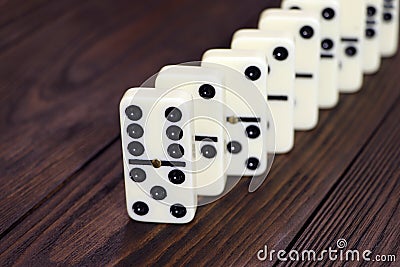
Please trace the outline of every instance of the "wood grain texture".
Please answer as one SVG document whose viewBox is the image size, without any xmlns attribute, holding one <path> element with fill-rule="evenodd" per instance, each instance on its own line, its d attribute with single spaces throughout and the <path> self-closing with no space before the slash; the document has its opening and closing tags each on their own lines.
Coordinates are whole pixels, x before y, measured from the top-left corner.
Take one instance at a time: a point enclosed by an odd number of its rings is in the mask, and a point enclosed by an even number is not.
<svg viewBox="0 0 400 267">
<path fill-rule="evenodd" d="M 400 99 L 399 78 L 396 72 L 400 67 L 400 56 L 384 61 L 378 75 L 366 76 L 364 89 L 358 94 L 341 96 L 339 105 L 335 109 L 321 112 L 321 120 L 316 130 L 296 133 L 295 149 L 289 154 L 276 157 L 272 170 L 265 184 L 253 194 L 247 193 L 248 181 L 243 180 L 224 198 L 210 205 L 200 208 L 193 223 L 182 226 L 137 223 L 128 218 L 125 205 L 118 121 L 118 101 L 127 87 L 137 84 L 167 64 L 200 59 L 202 53 L 211 47 L 228 47 L 233 31 L 245 27 L 255 27 L 259 13 L 265 8 L 277 6 L 278 1 L 192 1 L 150 1 L 146 2 L 124 1 L 88 1 L 80 5 L 63 1 L 32 1 L 24 7 L 13 1 L 3 3 L 11 10 L 5 18 L 0 19 L 0 37 L 14 30 L 13 38 L 1 38 L 0 62 L 0 191 L 0 265 L 36 266 L 53 265 L 203 265 L 222 266 L 273 265 L 269 262 L 259 263 L 256 252 L 266 244 L 277 249 L 323 248 L 342 237 L 348 238 L 351 246 L 372 247 L 378 252 L 399 254 L 399 134 L 398 119 Z"/>
<path fill-rule="evenodd" d="M 294 245 L 287 248 L 288 250 L 293 249 L 300 251 L 307 249 L 313 249 L 317 251 L 321 251 L 330 247 L 337 249 L 337 240 L 344 238 L 347 242 L 347 249 L 363 251 L 370 250 L 374 253 L 370 257 L 373 261 L 376 255 L 398 255 L 400 248 L 400 232 L 399 228 L 400 216 L 400 201 L 399 197 L 400 187 L 400 130 L 399 121 L 400 105 L 395 105 L 370 141 L 362 150 L 351 166 L 341 178 L 333 189 L 309 224 L 299 233 L 299 237 Z M 326 260 L 321 262 L 323 265 L 330 263 Z M 340 266 L 343 264 L 337 261 L 336 266 Z M 314 245 L 310 248 L 310 244 Z"/>
</svg>

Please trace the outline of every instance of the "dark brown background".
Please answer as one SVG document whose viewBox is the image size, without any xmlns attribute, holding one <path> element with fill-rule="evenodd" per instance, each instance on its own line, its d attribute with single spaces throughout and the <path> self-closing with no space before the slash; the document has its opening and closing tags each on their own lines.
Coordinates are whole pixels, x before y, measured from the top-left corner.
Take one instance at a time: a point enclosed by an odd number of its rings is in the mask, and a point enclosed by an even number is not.
<svg viewBox="0 0 400 267">
<path fill-rule="evenodd" d="M 358 94 L 341 96 L 340 103 L 334 110 L 322 111 L 317 130 L 297 133 L 295 148 L 291 153 L 277 157 L 268 179 L 259 190 L 252 194 L 247 193 L 248 181 L 244 180 L 220 201 L 199 209 L 194 222 L 184 226 L 143 224 L 130 220 L 125 210 L 119 128 L 118 103 L 126 88 L 138 85 L 164 65 L 200 59 L 203 52 L 209 48 L 228 47 L 232 33 L 239 28 L 256 27 L 259 14 L 265 8 L 278 6 L 278 1 L 255 0 L 251 1 L 172 0 L 166 1 L 91 1 L 2 0 L 0 7 L 0 265 L 41 265 L 60 264 L 92 265 L 117 264 L 122 265 L 169 264 L 234 265 L 259 264 L 255 254 L 266 244 L 275 249 L 322 249 L 336 245 L 336 239 L 346 238 L 349 248 L 370 249 L 376 254 L 399 254 L 400 241 L 399 212 L 400 175 L 399 86 L 400 55 L 384 61 L 378 75 L 366 76 L 364 89 Z"/>
</svg>

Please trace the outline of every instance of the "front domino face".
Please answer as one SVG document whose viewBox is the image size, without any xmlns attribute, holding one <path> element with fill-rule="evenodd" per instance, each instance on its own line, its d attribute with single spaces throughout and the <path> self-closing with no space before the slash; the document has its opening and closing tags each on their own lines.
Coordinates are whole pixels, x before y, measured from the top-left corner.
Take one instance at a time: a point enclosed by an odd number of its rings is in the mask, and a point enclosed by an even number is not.
<svg viewBox="0 0 400 267">
<path fill-rule="evenodd" d="M 365 73 L 370 74 L 377 72 L 379 69 L 381 61 L 380 44 L 380 31 L 382 20 L 381 16 L 382 10 L 382 0 L 365 0 L 366 4 L 366 29 L 364 34 L 363 63 L 363 68 Z"/>
<path fill-rule="evenodd" d="M 182 90 L 191 94 L 193 98 L 194 108 L 195 143 L 196 169 L 195 175 L 196 179 L 196 186 L 198 195 L 211 196 L 219 196 L 224 190 L 226 182 L 226 168 L 224 151 L 225 151 L 224 139 L 225 133 L 223 126 L 225 122 L 224 110 L 225 94 L 223 87 L 224 78 L 222 73 L 212 69 L 204 67 L 179 65 L 165 67 L 158 73 L 155 84 L 155 88 L 168 88 L 168 90 Z"/>
<path fill-rule="evenodd" d="M 268 102 L 274 120 L 275 128 L 275 153 L 284 153 L 288 152 L 293 148 L 294 142 L 294 126 L 293 122 L 294 112 L 294 91 L 295 65 L 294 42 L 291 35 L 277 32 L 265 31 L 254 29 L 240 30 L 234 34 L 231 45 L 233 49 L 248 50 L 256 50 L 264 52 L 268 60 L 269 70 L 267 86 Z M 267 151 L 273 151 L 274 147 L 270 147 Z"/>
<path fill-rule="evenodd" d="M 383 1 L 382 8 L 382 13 L 381 15 L 382 19 L 382 23 L 380 29 L 380 38 L 381 52 L 382 56 L 387 57 L 393 56 L 397 51 L 398 46 L 399 30 L 399 0 L 380 0 Z"/>
<path fill-rule="evenodd" d="M 358 92 L 361 89 L 363 81 L 363 44 L 365 29 L 366 14 L 365 9 L 365 0 L 354 0 L 350 1 L 346 0 L 337 0 L 340 4 L 340 9 L 341 13 L 340 18 L 341 43 L 339 47 L 340 64 L 339 75 L 339 88 L 341 92 L 348 93 Z"/>
<path fill-rule="evenodd" d="M 193 139 L 193 125 L 187 122 L 193 117 L 193 105 L 190 94 L 181 91 L 177 91 L 167 94 L 161 90 L 149 88 L 134 88 L 127 91 L 120 102 L 120 114 L 123 158 L 127 209 L 130 217 L 134 220 L 144 222 L 181 224 L 190 222 L 194 218 L 197 204 L 197 197 L 194 186 L 192 149 Z M 170 129 L 175 129 L 177 138 L 172 137 L 169 133 Z"/>
<path fill-rule="evenodd" d="M 296 68 L 295 93 L 294 127 L 298 130 L 310 130 L 317 126 L 319 114 L 318 101 L 319 79 L 320 53 L 320 33 L 318 20 L 298 10 L 267 9 L 261 16 L 259 23 L 260 30 L 272 30 L 286 31 L 292 33 L 295 39 Z"/>
<path fill-rule="evenodd" d="M 289 10 L 300 10 L 311 13 L 313 15 L 318 19 L 319 17 L 321 38 L 320 73 L 318 99 L 319 107 L 324 108 L 332 108 L 338 103 L 339 95 L 338 81 L 339 63 L 338 53 L 340 32 L 340 7 L 337 0 L 286 0 L 282 2 L 282 8 Z"/>
<path fill-rule="evenodd" d="M 227 175 L 231 176 L 257 176 L 263 174 L 267 171 L 267 148 L 268 140 L 273 141 L 273 132 L 269 130 L 268 125 L 274 125 L 267 113 L 266 94 L 266 80 L 268 67 L 265 56 L 262 52 L 253 51 L 222 49 L 208 50 L 203 56 L 202 62 L 203 66 L 210 66 L 210 64 L 216 67 L 221 66 L 220 70 L 225 71 L 226 101 L 226 111 L 225 126 L 228 131 L 226 153 L 231 159 L 228 163 Z M 226 72 L 227 68 L 232 71 Z"/>
</svg>

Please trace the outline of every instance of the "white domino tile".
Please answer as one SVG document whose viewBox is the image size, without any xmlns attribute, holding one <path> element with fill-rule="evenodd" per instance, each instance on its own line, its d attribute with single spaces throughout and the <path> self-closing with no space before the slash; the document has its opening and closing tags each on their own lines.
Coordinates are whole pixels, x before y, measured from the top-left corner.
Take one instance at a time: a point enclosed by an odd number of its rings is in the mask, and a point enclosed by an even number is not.
<svg viewBox="0 0 400 267">
<path fill-rule="evenodd" d="M 269 70 L 267 86 L 267 100 L 273 116 L 275 127 L 275 153 L 287 153 L 293 148 L 294 142 L 294 93 L 295 71 L 295 51 L 294 41 L 292 35 L 286 33 L 273 31 L 263 31 L 256 29 L 244 29 L 236 32 L 233 37 L 231 47 L 234 49 L 242 49 L 262 51 L 268 59 Z"/>
<path fill-rule="evenodd" d="M 195 155 L 196 169 L 195 174 L 197 191 L 199 195 L 214 196 L 221 194 L 224 190 L 226 182 L 225 145 L 224 141 L 225 135 L 223 126 L 225 123 L 224 105 L 225 99 L 225 92 L 223 87 L 224 77 L 221 73 L 209 68 L 197 66 L 174 65 L 164 67 L 157 76 L 155 84 L 155 88 L 168 88 L 168 90 L 184 90 L 192 95 L 194 102 L 194 117 L 193 119 L 195 127 Z"/>
<path fill-rule="evenodd" d="M 296 10 L 267 9 L 261 15 L 259 23 L 259 29 L 264 30 L 275 30 L 288 32 L 293 34 L 295 42 L 296 63 L 295 96 L 294 124 L 295 130 L 310 130 L 316 127 L 319 117 L 318 93 L 319 89 L 320 47 L 320 27 L 318 19 L 311 14 Z"/>
<path fill-rule="evenodd" d="M 340 60 L 339 79 L 339 88 L 341 92 L 348 93 L 353 93 L 358 91 L 362 88 L 364 68 L 363 67 L 363 48 L 366 19 L 366 5 L 365 0 L 337 0 L 340 4 L 341 16 L 340 14 L 341 26 L 341 31 L 339 51 Z"/>
<path fill-rule="evenodd" d="M 268 141 L 272 141 L 274 134 L 268 126 L 272 126 L 271 117 L 268 116 L 266 99 L 267 95 L 266 88 L 266 83 L 268 68 L 267 61 L 264 53 L 259 51 L 222 49 L 214 49 L 206 52 L 203 56 L 202 60 L 204 65 L 215 64 L 216 68 L 225 71 L 228 67 L 234 72 L 226 72 L 226 78 L 225 82 L 226 88 L 226 128 L 228 132 L 227 149 L 232 159 L 228 162 L 228 175 L 233 176 L 255 176 L 263 174 L 267 169 L 267 153 Z"/>
<path fill-rule="evenodd" d="M 132 88 L 126 92 L 120 103 L 120 116 L 126 197 L 127 210 L 130 217 L 134 220 L 144 222 L 181 224 L 190 222 L 195 216 L 197 201 L 193 172 L 193 157 L 192 146 L 194 142 L 194 132 L 192 123 L 188 123 L 193 116 L 193 104 L 191 95 L 183 91 L 173 91 L 165 95 L 165 91 L 151 88 Z M 174 128 L 182 131 L 182 137 L 178 140 L 172 137 L 171 132 L 175 132 Z"/>
<path fill-rule="evenodd" d="M 319 18 L 321 39 L 320 72 L 318 99 L 319 108 L 333 108 L 338 103 L 339 97 L 338 79 L 339 65 L 339 58 L 338 53 L 340 33 L 340 7 L 337 0 L 284 0 L 281 7 L 288 10 L 293 9 L 297 9 L 312 13 L 315 17 Z"/>
<path fill-rule="evenodd" d="M 380 30 L 380 36 L 381 52 L 382 56 L 386 57 L 390 57 L 395 55 L 397 51 L 398 47 L 399 31 L 399 0 L 383 0 L 382 13 L 382 22 Z"/>
</svg>

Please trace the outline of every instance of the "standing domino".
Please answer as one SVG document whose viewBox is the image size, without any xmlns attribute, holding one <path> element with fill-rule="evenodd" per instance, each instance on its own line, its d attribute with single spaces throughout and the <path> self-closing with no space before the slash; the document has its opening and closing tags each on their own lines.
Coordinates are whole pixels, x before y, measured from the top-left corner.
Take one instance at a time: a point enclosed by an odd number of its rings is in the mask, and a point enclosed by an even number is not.
<svg viewBox="0 0 400 267">
<path fill-rule="evenodd" d="M 187 123 L 193 116 L 193 105 L 191 95 L 183 91 L 175 91 L 168 93 L 164 90 L 158 90 L 150 88 L 134 88 L 127 91 L 120 102 L 120 115 L 125 184 L 127 209 L 130 217 L 136 221 L 160 223 L 173 223 L 180 224 L 189 222 L 194 218 L 197 204 L 197 197 L 192 173 L 193 169 L 192 162 L 193 124 Z M 171 132 L 176 132 L 179 138 L 171 134 Z"/>
<path fill-rule="evenodd" d="M 220 195 L 224 191 L 226 180 L 226 175 L 224 136 L 224 111 L 225 93 L 222 86 L 224 77 L 216 71 L 207 67 L 175 65 L 176 66 L 167 66 L 162 69 L 156 78 L 155 85 L 156 88 L 169 88 L 169 90 L 183 90 L 192 94 L 194 101 L 194 109 L 195 141 L 196 147 L 195 151 L 196 159 L 196 174 L 195 172 L 197 192 L 199 195 L 212 196 Z"/>
<path fill-rule="evenodd" d="M 392 56 L 396 54 L 398 48 L 399 30 L 399 0 L 383 0 L 383 7 L 382 22 L 380 30 L 380 36 L 381 52 L 382 56 L 387 57 Z"/>
<path fill-rule="evenodd" d="M 276 153 L 285 153 L 291 150 L 294 144 L 294 125 L 293 121 L 294 113 L 294 90 L 295 68 L 295 62 L 294 43 L 293 38 L 290 34 L 252 29 L 238 30 L 233 37 L 231 45 L 233 49 L 243 49 L 263 51 L 268 60 L 269 70 L 267 87 L 268 101 L 274 119 L 275 129 L 275 137 Z"/>
<path fill-rule="evenodd" d="M 267 112 L 266 95 L 266 83 L 268 67 L 265 54 L 259 51 L 220 49 L 208 50 L 202 57 L 203 65 L 214 64 L 225 66 L 222 71 L 227 67 L 233 69 L 233 73 L 226 73 L 226 78 L 225 82 L 226 88 L 226 127 L 228 132 L 227 151 L 231 156 L 231 160 L 228 164 L 227 174 L 230 176 L 257 176 L 263 174 L 267 169 L 267 149 L 273 146 L 266 141 L 270 140 L 273 144 L 273 134 L 272 129 L 268 129 L 268 123 L 271 127 L 273 122 L 267 123 L 270 119 Z"/>
<path fill-rule="evenodd" d="M 341 43 L 339 47 L 340 64 L 339 75 L 339 88 L 341 92 L 350 93 L 356 92 L 361 89 L 363 82 L 363 44 L 365 28 L 366 15 L 365 9 L 366 7 L 365 0 L 337 0 L 340 4 L 340 8 L 341 12 L 340 16 L 341 32 Z"/>
<path fill-rule="evenodd" d="M 380 30 L 382 21 L 381 17 L 382 3 L 383 0 L 366 0 L 366 26 L 364 42 L 363 59 L 363 67 L 365 73 L 370 74 L 377 72 L 379 69 L 381 61 L 380 44 Z"/>
<path fill-rule="evenodd" d="M 295 100 L 294 123 L 295 129 L 300 130 L 311 130 L 317 125 L 319 116 L 318 101 L 320 53 L 320 28 L 318 20 L 308 14 L 295 10 L 267 9 L 262 14 L 259 23 L 260 30 L 271 30 L 286 31 L 292 33 L 295 39 L 296 67 L 295 94 Z"/>
<path fill-rule="evenodd" d="M 332 108 L 338 103 L 339 97 L 338 79 L 339 65 L 338 51 L 340 31 L 340 7 L 337 0 L 284 0 L 282 3 L 282 8 L 287 9 L 299 9 L 311 13 L 316 17 L 318 17 L 320 22 L 321 44 L 322 52 L 320 56 L 321 60 L 320 65 L 319 92 L 319 107 L 324 108 Z"/>
</svg>

